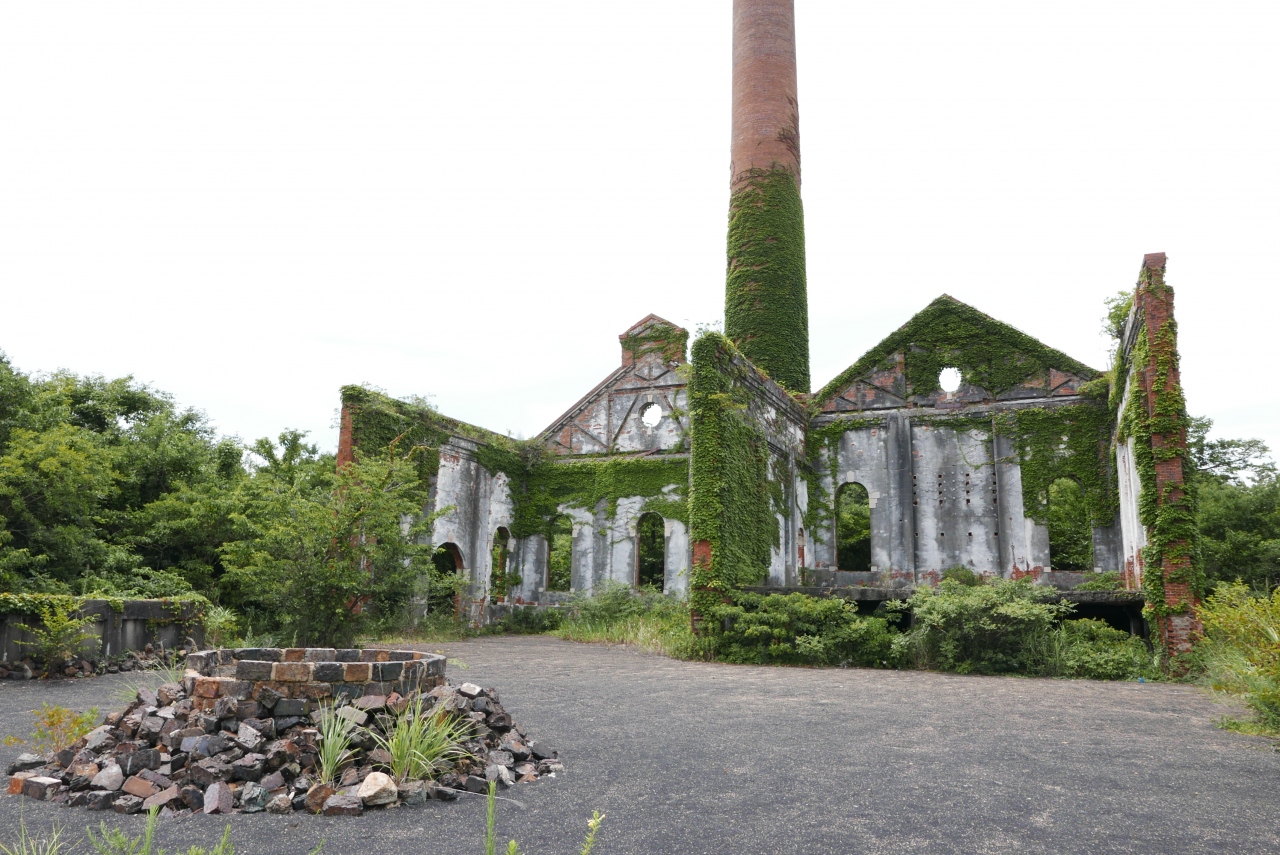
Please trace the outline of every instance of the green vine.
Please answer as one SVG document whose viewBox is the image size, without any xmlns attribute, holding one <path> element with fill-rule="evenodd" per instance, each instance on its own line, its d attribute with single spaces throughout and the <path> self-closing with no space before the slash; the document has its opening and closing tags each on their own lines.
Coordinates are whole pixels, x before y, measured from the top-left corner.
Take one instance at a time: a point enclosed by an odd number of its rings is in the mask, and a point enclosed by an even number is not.
<svg viewBox="0 0 1280 855">
<path fill-rule="evenodd" d="M 937 299 L 830 382 L 813 398 L 814 405 L 819 408 L 855 380 L 873 370 L 894 368 L 897 353 L 904 354 L 908 395 L 925 395 L 939 390 L 939 374 L 946 367 L 960 369 L 965 381 L 998 395 L 1054 368 L 1090 379 L 1099 377 L 1100 373 L 1024 333 L 944 294 Z"/>
<path fill-rule="evenodd" d="M 704 333 L 693 345 L 689 394 L 692 443 L 689 507 L 691 536 L 695 543 L 704 542 L 710 546 L 710 560 L 699 561 L 695 546 L 695 563 L 691 572 L 690 599 L 694 613 L 713 616 L 730 589 L 762 582 L 767 570 L 771 551 L 780 541 L 772 504 L 777 501 L 769 482 L 769 450 L 766 436 L 747 416 L 749 393 L 742 382 L 753 368 L 727 337 L 716 333 Z"/>
<path fill-rule="evenodd" d="M 1188 420 L 1181 384 L 1169 382 L 1177 370 L 1176 323 L 1171 318 L 1154 331 L 1146 327 L 1146 318 L 1127 360 L 1133 374 L 1153 368 L 1147 379 L 1153 402 L 1150 412 L 1143 385 L 1133 385 L 1117 431 L 1117 442 L 1133 439 L 1135 464 L 1141 486 L 1138 508 L 1140 520 L 1149 532 L 1149 541 L 1143 552 L 1144 569 L 1142 583 L 1148 617 L 1160 618 L 1189 612 L 1193 604 L 1186 600 L 1170 605 L 1166 600 L 1166 583 L 1186 584 L 1193 599 L 1204 596 L 1205 582 L 1200 556 L 1194 465 L 1182 440 Z M 1163 496 L 1158 488 L 1157 463 L 1176 459 L 1184 476 L 1181 490 L 1167 488 Z M 1168 287 L 1145 266 L 1139 284 L 1158 296 L 1164 296 Z M 1167 565 L 1175 568 L 1165 573 Z"/>
<path fill-rule="evenodd" d="M 654 324 L 644 332 L 636 335 L 627 335 L 621 338 L 622 348 L 630 354 L 633 360 L 637 361 L 646 353 L 661 353 L 664 361 L 668 363 L 684 362 L 688 338 L 688 330 L 664 324 Z"/>
<path fill-rule="evenodd" d="M 807 393 L 810 389 L 809 344 L 803 213 L 799 188 L 791 171 L 778 167 L 771 170 L 751 170 L 742 188 L 731 197 L 728 236 L 725 332 L 745 356 L 780 385 L 793 392 Z"/>
<path fill-rule="evenodd" d="M 551 524 L 562 505 L 593 511 L 603 503 L 607 519 L 615 517 L 619 499 L 631 497 L 646 498 L 643 510 L 658 513 L 664 517 L 688 522 L 688 513 L 684 495 L 688 479 L 688 461 L 684 458 L 616 457 L 615 458 L 544 462 L 528 471 L 522 483 L 513 487 L 514 517 L 511 533 L 518 538 L 540 533 L 549 537 Z M 677 487 L 674 499 L 669 487 Z"/>
</svg>

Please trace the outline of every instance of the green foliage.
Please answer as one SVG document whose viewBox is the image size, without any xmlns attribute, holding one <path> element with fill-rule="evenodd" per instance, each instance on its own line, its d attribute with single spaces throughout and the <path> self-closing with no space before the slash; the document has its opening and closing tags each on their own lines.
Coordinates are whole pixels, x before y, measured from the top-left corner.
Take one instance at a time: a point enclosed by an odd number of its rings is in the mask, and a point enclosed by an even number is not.
<svg viewBox="0 0 1280 855">
<path fill-rule="evenodd" d="M 368 731 L 378 746 L 388 752 L 391 758 L 390 774 L 396 781 L 425 780 L 438 772 L 441 765 L 466 754 L 461 745 L 471 733 L 470 720 L 452 718 L 443 707 L 429 712 L 424 710 L 421 696 L 415 696 L 395 718 L 390 730 L 384 735 L 372 730 Z"/>
<path fill-rule="evenodd" d="M 813 397 L 814 405 L 820 407 L 859 377 L 874 370 L 892 368 L 898 352 L 904 355 L 909 395 L 925 395 L 939 390 L 938 376 L 944 368 L 953 367 L 960 369 L 965 381 L 998 395 L 1039 375 L 1047 376 L 1051 368 L 1073 373 L 1087 379 L 1099 377 L 1098 372 L 1016 329 L 944 294 L 830 382 Z"/>
<path fill-rule="evenodd" d="M 380 457 L 358 455 L 355 461 L 330 475 L 323 489 L 309 489 L 287 473 L 274 478 L 265 477 L 253 518 L 244 518 L 248 536 L 222 546 L 228 586 L 278 616 L 279 626 L 299 644 L 348 645 L 372 623 L 403 621 L 404 611 L 420 580 L 430 572 L 430 546 L 416 542 L 434 520 L 434 515 L 420 516 L 428 493 L 411 460 L 391 455 Z M 404 519 L 414 520 L 404 531 Z"/>
<path fill-rule="evenodd" d="M 17 840 L 11 844 L 0 843 L 0 855 L 62 855 L 66 850 L 68 843 L 62 838 L 62 828 L 54 826 L 46 837 L 35 837 L 30 835 L 25 824 L 25 817 L 20 816 L 19 835 Z M 0 361 L 0 370 L 4 367 L 2 359 Z"/>
<path fill-rule="evenodd" d="M 16 628 L 31 633 L 32 641 L 18 641 L 20 645 L 33 648 L 34 658 L 50 672 L 57 670 L 68 660 L 79 653 L 86 642 L 94 641 L 97 648 L 98 636 L 89 628 L 97 623 L 97 616 L 91 615 L 78 617 L 73 615 L 73 608 L 64 601 L 47 603 L 41 610 L 42 627 L 34 628 L 24 624 L 15 624 Z"/>
<path fill-rule="evenodd" d="M 1085 572 L 1093 568 L 1092 520 L 1089 508 L 1084 499 L 1079 483 L 1069 478 L 1059 478 L 1049 486 L 1048 525 L 1050 545 L 1050 565 L 1053 570 Z"/>
<path fill-rule="evenodd" d="M 1280 582 L 1280 479 L 1272 477 L 1246 484 L 1213 478 L 1202 478 L 1199 487 L 1198 525 L 1206 576 L 1213 581 L 1241 580 L 1258 590 L 1269 591 Z"/>
<path fill-rule="evenodd" d="M 871 566 L 871 537 L 869 496 L 864 486 L 857 484 L 846 484 L 840 488 L 837 498 L 838 505 L 836 514 L 837 544 L 837 565 L 841 570 L 854 571 L 869 571 Z"/>
<path fill-rule="evenodd" d="M 487 793 L 485 843 L 485 849 L 486 855 L 496 855 L 496 794 L 497 786 L 496 782 L 490 782 Z M 579 855 L 589 855 L 594 850 L 599 829 L 605 816 L 597 810 L 593 812 L 592 818 L 588 822 L 588 833 L 579 851 Z M 507 855 L 520 855 L 518 843 L 514 840 L 510 840 L 506 849 Z"/>
<path fill-rule="evenodd" d="M 1119 571 L 1106 571 L 1101 573 L 1090 574 L 1089 578 L 1084 582 L 1076 586 L 1074 590 L 1081 591 L 1094 591 L 1105 592 L 1122 590 L 1124 586 L 1123 580 Z"/>
<path fill-rule="evenodd" d="M 786 168 L 753 171 L 731 197 L 728 237 L 725 325 L 725 334 L 756 365 L 786 389 L 804 394 L 810 390 L 809 346 L 803 210 L 796 177 Z"/>
<path fill-rule="evenodd" d="M 972 586 L 945 579 L 935 588 L 919 587 L 904 604 L 913 614 L 913 628 L 894 639 L 895 653 L 914 666 L 963 673 L 1017 673 L 1033 670 L 1032 645 L 1035 638 L 1048 632 L 1074 609 L 1069 603 L 1057 600 L 1057 591 L 1037 587 L 1026 581 L 995 580 L 988 584 Z"/>
<path fill-rule="evenodd" d="M 737 591 L 730 602 L 716 611 L 716 618 L 725 628 L 715 636 L 718 658 L 728 662 L 771 664 L 846 665 L 858 667 L 886 667 L 891 657 L 893 633 L 885 618 L 858 616 L 856 604 L 837 598 L 818 598 L 798 593 L 762 595 Z"/>
<path fill-rule="evenodd" d="M 13 736 L 5 737 L 4 744 L 8 746 L 22 745 L 28 747 L 37 754 L 46 755 L 55 753 L 69 747 L 95 727 L 99 708 L 94 707 L 80 714 L 71 709 L 42 702 L 41 710 L 33 711 L 35 725 L 29 740 L 22 740 Z"/>
<path fill-rule="evenodd" d="M 527 471 L 523 489 L 513 496 L 515 507 L 511 534 L 517 538 L 539 533 L 548 536 L 561 505 L 593 511 L 602 506 L 607 518 L 615 517 L 618 501 L 626 496 L 647 498 L 645 510 L 652 509 L 667 517 L 685 521 L 688 513 L 684 510 L 683 493 L 688 480 L 688 461 L 682 458 L 610 457 L 563 461 L 557 460 L 542 462 Z"/>
<path fill-rule="evenodd" d="M 641 516 L 637 523 L 637 544 L 638 584 L 642 587 L 652 587 L 662 591 L 665 579 L 665 527 L 663 519 L 656 514 L 646 513 Z"/>
<path fill-rule="evenodd" d="M 166 855 L 167 849 L 154 847 L 154 837 L 159 815 L 159 807 L 153 807 L 148 811 L 146 824 L 142 835 L 132 839 L 128 837 L 118 828 L 108 829 L 104 823 L 100 823 L 99 830 L 102 838 L 95 838 L 92 829 L 87 830 L 89 841 L 100 855 Z M 235 849 L 230 839 L 230 825 L 225 826 L 220 842 L 210 849 L 194 845 L 184 852 L 176 852 L 175 855 L 234 855 Z M 321 850 L 318 846 L 310 855 L 315 855 Z"/>
<path fill-rule="evenodd" d="M 318 782 L 324 784 L 335 784 L 341 771 L 349 764 L 354 754 L 353 744 L 354 726 L 350 719 L 337 714 L 337 708 L 331 704 L 322 704 L 319 709 L 319 742 L 316 763 L 316 773 Z"/>
<path fill-rule="evenodd" d="M 958 584 L 966 586 L 976 586 L 985 584 L 985 579 L 968 567 L 960 566 L 953 566 L 943 572 L 941 579 L 945 581 L 952 581 Z"/>
<path fill-rule="evenodd" d="M 553 631 L 559 628 L 563 621 L 563 613 L 558 608 L 540 608 L 528 606 L 524 607 L 512 607 L 511 611 L 499 621 L 490 625 L 494 633 L 503 634 L 539 634 Z"/>
<path fill-rule="evenodd" d="M 1260 439 L 1211 439 L 1208 434 L 1214 424 L 1211 419 L 1200 417 L 1191 417 L 1187 429 L 1187 440 L 1188 450 L 1201 478 L 1221 483 L 1229 483 L 1238 485 L 1277 478 L 1277 470 L 1267 445 Z"/>
<path fill-rule="evenodd" d="M 1274 735 L 1280 735 L 1280 590 L 1267 597 L 1254 596 L 1243 583 L 1228 583 L 1218 587 L 1202 604 L 1198 614 L 1204 626 L 1204 637 L 1192 652 L 1193 661 L 1204 681 L 1215 689 L 1241 697 L 1254 712 L 1261 728 Z"/>
<path fill-rule="evenodd" d="M 691 536 L 695 542 L 706 541 L 711 547 L 710 563 L 696 561 L 691 573 L 691 602 L 696 613 L 711 615 L 729 590 L 761 582 L 767 569 L 771 548 L 777 544 L 779 536 L 768 480 L 770 452 L 765 434 L 746 416 L 749 395 L 743 381 L 753 369 L 726 337 L 707 331 L 694 342 L 689 394 L 692 441 L 690 503 Z"/>
<path fill-rule="evenodd" d="M 1155 330 L 1143 323 L 1128 359 L 1135 380 L 1144 370 L 1153 401 L 1149 411 L 1146 394 L 1131 393 L 1120 418 L 1117 436 L 1118 441 L 1134 440 L 1134 461 L 1142 488 L 1138 504 L 1140 522 L 1149 529 L 1149 542 L 1143 551 L 1144 567 L 1142 586 L 1146 602 L 1145 612 L 1151 619 L 1184 613 L 1191 608 L 1190 598 L 1171 604 L 1166 602 L 1166 582 L 1186 584 L 1191 598 L 1204 596 L 1205 581 L 1199 545 L 1196 470 L 1190 453 L 1181 442 L 1190 423 L 1181 386 L 1173 380 L 1180 360 L 1176 348 L 1176 324 L 1171 318 Z M 1183 490 L 1162 493 L 1157 487 L 1156 464 L 1177 461 L 1183 476 Z M 1158 297 L 1171 290 L 1163 283 L 1163 276 L 1144 267 L 1139 285 Z"/>
<path fill-rule="evenodd" d="M 1064 621 L 1048 631 L 1034 635 L 1028 646 L 1028 672 L 1038 676 L 1103 680 L 1156 679 L 1160 674 L 1159 663 L 1141 639 L 1111 627 L 1103 621 L 1092 619 L 1075 619 Z"/>
<path fill-rule="evenodd" d="M 558 515 L 553 517 L 547 533 L 548 543 L 548 564 L 547 589 L 551 591 L 569 591 L 571 587 L 572 541 L 572 522 L 567 516 Z"/>
<path fill-rule="evenodd" d="M 213 648 L 220 648 L 228 645 L 236 636 L 239 626 L 239 618 L 234 610 L 224 606 L 210 606 L 205 612 L 203 621 L 207 646 Z"/>
<path fill-rule="evenodd" d="M 1078 485 L 1078 496 L 1068 495 L 1073 488 L 1060 485 L 1057 491 L 1069 516 L 1056 520 L 1070 535 L 1059 543 L 1081 566 L 1092 567 L 1092 555 L 1083 556 L 1083 517 L 1087 513 L 1089 525 L 1107 526 L 1112 524 L 1118 505 L 1111 455 L 1112 416 L 1101 401 L 1095 400 L 1066 406 L 1022 408 L 995 416 L 996 431 L 1011 439 L 1020 468 L 1025 516 L 1043 524 L 1049 524 L 1053 516 L 1053 487 L 1062 479 L 1070 479 Z"/>
<path fill-rule="evenodd" d="M 608 583 L 592 596 L 580 595 L 573 599 L 568 613 L 553 630 L 553 634 L 573 641 L 613 644 L 629 644 L 651 652 L 663 653 L 679 659 L 711 659 L 714 651 L 707 639 L 694 637 L 691 628 L 689 607 L 686 601 L 651 590 L 635 590 L 619 583 Z"/>
</svg>

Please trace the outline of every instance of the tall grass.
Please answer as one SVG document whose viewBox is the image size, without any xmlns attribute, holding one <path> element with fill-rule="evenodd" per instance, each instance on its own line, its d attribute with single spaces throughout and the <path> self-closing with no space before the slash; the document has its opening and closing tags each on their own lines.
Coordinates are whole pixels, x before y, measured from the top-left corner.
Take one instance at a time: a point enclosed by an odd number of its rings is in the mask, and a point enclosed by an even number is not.
<svg viewBox="0 0 1280 855">
<path fill-rule="evenodd" d="M 1280 589 L 1268 597 L 1255 597 L 1244 584 L 1237 582 L 1221 586 L 1203 603 L 1200 612 L 1205 634 L 1191 655 L 1205 682 L 1214 689 L 1241 697 L 1254 712 L 1258 729 L 1280 735 Z"/>
<path fill-rule="evenodd" d="M 320 706 L 320 719 L 319 724 L 320 740 L 316 763 L 317 773 L 320 783 L 331 784 L 335 783 L 342 768 L 351 758 L 353 754 L 352 748 L 353 724 L 350 720 L 337 714 L 336 708 L 330 704 Z"/>
<path fill-rule="evenodd" d="M 415 696 L 395 719 L 390 731 L 385 735 L 369 731 L 378 746 L 388 752 L 391 758 L 390 768 L 392 777 L 400 782 L 427 779 L 437 771 L 442 762 L 458 758 L 466 753 L 461 744 L 471 733 L 470 723 L 462 719 L 453 719 L 442 707 L 430 712 L 424 711 L 421 696 Z"/>
<path fill-rule="evenodd" d="M 551 634 L 569 640 L 581 642 L 632 645 L 649 652 L 660 653 L 680 659 L 710 659 L 714 649 L 709 639 L 695 637 L 692 632 L 687 601 L 664 595 L 654 590 L 636 591 L 622 583 L 610 582 L 594 595 L 576 597 L 572 602 L 567 616 Z"/>
</svg>

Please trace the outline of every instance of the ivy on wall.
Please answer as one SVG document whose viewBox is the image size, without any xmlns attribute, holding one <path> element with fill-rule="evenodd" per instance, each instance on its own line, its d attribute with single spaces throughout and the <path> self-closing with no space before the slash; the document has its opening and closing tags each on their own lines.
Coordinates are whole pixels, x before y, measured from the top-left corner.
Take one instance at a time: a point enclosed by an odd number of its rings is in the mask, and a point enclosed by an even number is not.
<svg viewBox="0 0 1280 855">
<path fill-rule="evenodd" d="M 878 344 L 815 395 L 813 401 L 818 408 L 860 377 L 874 370 L 892 368 L 897 353 L 903 353 L 910 395 L 925 395 L 939 390 L 939 374 L 944 368 L 953 367 L 961 371 L 965 381 L 998 395 L 1015 387 L 1037 374 L 1047 374 L 1051 367 L 1090 379 L 1098 377 L 1099 372 L 1040 342 L 1034 338 L 944 294 Z"/>
<path fill-rule="evenodd" d="M 1131 390 L 1120 419 L 1117 442 L 1133 439 L 1135 464 L 1141 486 L 1138 508 L 1139 518 L 1148 531 L 1149 543 L 1144 549 L 1142 585 L 1148 617 L 1162 618 L 1191 611 L 1192 603 L 1186 600 L 1171 604 L 1166 601 L 1166 583 L 1186 584 L 1193 599 L 1204 596 L 1205 582 L 1200 552 L 1194 464 L 1184 442 L 1166 443 L 1152 440 L 1162 437 L 1184 437 L 1188 419 L 1181 384 L 1169 382 L 1178 368 L 1175 320 L 1169 319 L 1153 330 L 1148 325 L 1150 319 L 1140 318 L 1142 325 L 1128 358 L 1133 378 L 1128 381 Z M 1158 488 L 1157 463 L 1177 460 L 1184 478 L 1180 489 L 1167 487 L 1163 496 Z M 1172 290 L 1145 265 L 1138 286 L 1163 299 Z M 1135 383 L 1141 372 L 1152 369 L 1146 384 Z M 1149 412 L 1146 391 L 1150 389 L 1151 405 Z"/>
<path fill-rule="evenodd" d="M 594 510 L 603 503 L 608 517 L 613 518 L 620 498 L 645 497 L 645 508 L 668 518 L 688 522 L 688 512 L 684 496 L 688 478 L 688 461 L 682 457 L 608 456 L 567 460 L 551 458 L 537 439 L 520 441 L 441 415 L 427 405 L 401 401 L 359 386 L 343 387 L 343 402 L 352 420 L 353 444 L 365 450 L 384 450 L 394 443 L 398 453 L 418 460 L 423 478 L 438 474 L 440 448 L 455 434 L 480 442 L 474 453 L 477 462 L 489 472 L 506 474 L 514 507 L 511 534 L 517 538 L 537 534 L 547 535 L 560 505 Z"/>
<path fill-rule="evenodd" d="M 684 362 L 688 338 L 688 331 L 668 324 L 656 323 L 639 334 L 625 335 L 621 338 L 621 346 L 630 355 L 633 360 L 638 361 L 644 354 L 657 352 L 661 354 L 666 363 Z"/>
<path fill-rule="evenodd" d="M 728 260 L 726 288 L 725 335 L 763 372 L 791 392 L 807 393 L 810 389 L 808 317 L 803 214 L 799 188 L 791 171 L 777 166 L 771 170 L 755 169 L 748 172 L 741 186 L 731 197 L 727 247 Z"/>
<path fill-rule="evenodd" d="M 709 559 L 700 555 L 697 546 L 690 581 L 691 607 L 695 613 L 707 616 L 714 614 L 730 590 L 746 585 L 759 584 L 767 572 L 771 549 L 779 544 L 778 524 L 772 507 L 775 500 L 769 481 L 769 449 L 765 433 L 746 416 L 750 393 L 742 381 L 753 368 L 728 338 L 713 332 L 701 335 L 693 344 L 689 396 L 692 447 L 690 479 L 689 514 L 692 541 L 709 545 Z"/>
</svg>

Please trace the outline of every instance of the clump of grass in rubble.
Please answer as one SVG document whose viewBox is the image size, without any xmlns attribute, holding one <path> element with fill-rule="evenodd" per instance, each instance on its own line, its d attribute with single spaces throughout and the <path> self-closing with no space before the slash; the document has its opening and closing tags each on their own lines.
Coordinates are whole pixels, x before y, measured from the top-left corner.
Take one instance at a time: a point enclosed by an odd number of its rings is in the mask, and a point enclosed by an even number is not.
<svg viewBox="0 0 1280 855">
<path fill-rule="evenodd" d="M 422 698 L 416 695 L 395 718 L 386 736 L 370 730 L 370 734 L 379 747 L 388 752 L 391 758 L 390 769 L 392 777 L 398 781 L 421 780 L 432 776 L 439 769 L 441 762 L 456 759 L 466 753 L 460 744 L 470 736 L 470 721 L 452 718 L 442 706 L 430 711 L 424 711 Z"/>
</svg>

